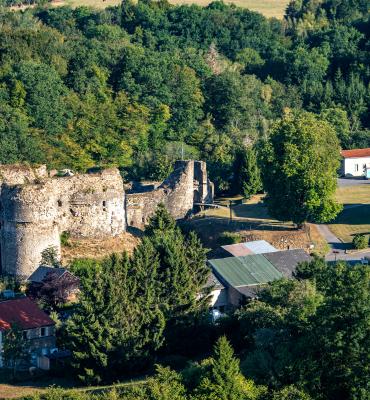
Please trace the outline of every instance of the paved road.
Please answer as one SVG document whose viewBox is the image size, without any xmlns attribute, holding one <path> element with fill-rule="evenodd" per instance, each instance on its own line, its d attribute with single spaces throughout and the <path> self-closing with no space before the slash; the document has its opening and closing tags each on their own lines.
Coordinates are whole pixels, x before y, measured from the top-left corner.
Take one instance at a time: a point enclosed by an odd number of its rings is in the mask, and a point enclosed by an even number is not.
<svg viewBox="0 0 370 400">
<path fill-rule="evenodd" d="M 318 230 L 328 243 L 331 249 L 325 258 L 328 261 L 340 260 L 355 261 L 359 261 L 366 257 L 370 257 L 370 252 L 369 250 L 351 254 L 347 254 L 345 251 L 350 249 L 352 245 L 344 243 L 332 233 L 328 226 L 329 225 L 319 224 L 321 225 L 316 225 Z M 360 179 L 338 178 L 338 187 L 347 187 L 361 185 L 365 185 L 370 184 L 370 180 Z M 344 208 L 345 209 L 353 208 L 370 204 L 366 203 L 364 204 L 355 204 L 345 205 Z"/>
<path fill-rule="evenodd" d="M 336 254 L 332 252 L 325 256 L 325 260 L 328 261 L 342 260 L 356 262 L 363 260 L 365 258 L 370 259 L 370 251 L 364 251 L 356 253 L 348 254 L 347 254 L 342 251 L 341 251 L 337 254 Z"/>
<path fill-rule="evenodd" d="M 356 179 L 342 178 L 338 178 L 337 181 L 339 187 L 344 187 L 361 185 L 365 185 L 370 184 L 370 179 L 364 180 L 366 179 Z"/>
<path fill-rule="evenodd" d="M 366 257 L 370 257 L 370 251 L 368 250 L 360 252 L 346 254 L 346 250 L 350 250 L 351 246 L 342 242 L 339 238 L 334 235 L 327 225 L 321 224 L 316 225 L 319 232 L 325 239 L 328 243 L 331 249 L 329 253 L 325 257 L 326 261 L 342 260 L 351 261 L 359 261 Z"/>
</svg>

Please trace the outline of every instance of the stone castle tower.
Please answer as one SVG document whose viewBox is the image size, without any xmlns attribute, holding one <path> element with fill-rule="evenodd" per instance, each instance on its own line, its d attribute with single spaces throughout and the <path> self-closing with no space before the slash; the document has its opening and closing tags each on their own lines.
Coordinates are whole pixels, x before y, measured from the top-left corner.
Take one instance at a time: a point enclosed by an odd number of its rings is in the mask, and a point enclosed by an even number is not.
<svg viewBox="0 0 370 400">
<path fill-rule="evenodd" d="M 49 177 L 45 166 L 34 168 L 18 165 L 0 165 L 0 264 L 2 272 L 27 278 L 38 266 L 41 260 L 41 253 L 51 245 L 60 253 L 60 235 L 66 231 L 73 237 L 96 238 L 103 238 L 120 235 L 126 230 L 127 225 L 142 228 L 154 212 L 159 203 L 163 203 L 175 218 L 183 218 L 194 209 L 194 203 L 207 203 L 213 201 L 213 186 L 207 176 L 206 163 L 198 161 L 180 161 L 175 163 L 174 172 L 161 184 L 140 185 L 139 189 L 132 188 L 126 192 L 124 188 L 124 184 L 118 169 L 114 168 L 92 173 L 60 177 Z"/>
</svg>

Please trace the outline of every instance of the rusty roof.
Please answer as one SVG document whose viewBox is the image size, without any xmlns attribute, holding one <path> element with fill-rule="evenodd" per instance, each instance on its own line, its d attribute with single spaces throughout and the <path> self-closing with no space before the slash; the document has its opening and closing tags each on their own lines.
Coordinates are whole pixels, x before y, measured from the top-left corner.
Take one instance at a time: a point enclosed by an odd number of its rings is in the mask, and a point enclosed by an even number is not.
<svg viewBox="0 0 370 400">
<path fill-rule="evenodd" d="M 341 155 L 345 158 L 353 158 L 366 157 L 370 157 L 370 148 L 364 148 L 362 149 L 343 150 L 341 151 Z"/>
<path fill-rule="evenodd" d="M 0 302 L 0 330 L 9 330 L 12 324 L 18 325 L 22 330 L 37 328 L 46 326 L 55 325 L 54 321 L 32 301 L 27 297 L 23 297 L 21 298 L 13 299 Z"/>
</svg>

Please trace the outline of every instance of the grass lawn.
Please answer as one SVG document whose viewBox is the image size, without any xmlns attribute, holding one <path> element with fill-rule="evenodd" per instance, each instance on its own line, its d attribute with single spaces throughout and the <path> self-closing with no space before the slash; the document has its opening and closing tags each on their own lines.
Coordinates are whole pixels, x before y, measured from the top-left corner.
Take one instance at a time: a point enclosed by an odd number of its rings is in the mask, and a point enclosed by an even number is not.
<svg viewBox="0 0 370 400">
<path fill-rule="evenodd" d="M 336 192 L 336 200 L 342 204 L 361 204 L 370 203 L 370 184 L 362 184 L 364 185 L 359 185 L 347 187 L 339 187 Z"/>
<path fill-rule="evenodd" d="M 356 233 L 360 233 L 370 235 L 370 205 L 363 205 L 357 207 L 346 209 L 339 215 L 333 223 L 329 225 L 330 230 L 339 238 L 344 242 L 348 243 L 352 242 L 353 237 Z"/>
<path fill-rule="evenodd" d="M 62 380 L 56 381 L 45 379 L 38 382 L 36 381 L 29 384 L 26 383 L 22 384 L 0 384 L 0 399 L 18 399 L 23 397 L 35 395 L 36 394 L 45 392 L 49 386 L 54 384 L 57 387 L 65 388 L 66 392 L 83 392 L 96 394 L 110 390 L 114 388 L 118 389 L 121 388 L 134 385 L 143 385 L 147 381 L 144 379 L 139 379 L 117 384 L 102 386 L 92 386 L 73 388 L 70 387 L 70 382 Z"/>
<path fill-rule="evenodd" d="M 341 204 L 351 206 L 348 208 L 343 210 L 336 219 L 336 220 L 329 225 L 330 230 L 341 240 L 346 243 L 352 242 L 353 236 L 357 233 L 370 234 L 370 185 L 368 184 L 337 188 L 336 197 Z M 364 205 L 356 207 L 350 207 L 356 204 Z"/>
<path fill-rule="evenodd" d="M 232 206 L 232 221 L 230 221 L 230 210 L 228 207 L 230 200 L 240 200 L 241 196 L 231 197 L 224 197 L 216 199 L 216 203 L 224 207 L 221 208 L 210 208 L 205 211 L 200 213 L 197 218 L 190 221 L 191 228 L 196 230 L 203 241 L 208 248 L 213 249 L 214 255 L 217 259 L 217 250 L 220 245 L 220 240 L 225 232 L 230 232 L 239 236 L 241 241 L 261 240 L 262 239 L 267 241 L 279 249 L 294 248 L 302 248 L 307 250 L 311 244 L 314 244 L 314 251 L 321 255 L 327 254 L 328 248 L 327 244 L 321 236 L 314 225 L 308 223 L 306 231 L 296 229 L 291 222 L 284 222 L 273 219 L 268 213 L 267 209 L 262 202 L 263 195 L 258 195 L 253 197 L 248 201 Z M 208 218 L 201 218 L 202 215 Z"/>
</svg>

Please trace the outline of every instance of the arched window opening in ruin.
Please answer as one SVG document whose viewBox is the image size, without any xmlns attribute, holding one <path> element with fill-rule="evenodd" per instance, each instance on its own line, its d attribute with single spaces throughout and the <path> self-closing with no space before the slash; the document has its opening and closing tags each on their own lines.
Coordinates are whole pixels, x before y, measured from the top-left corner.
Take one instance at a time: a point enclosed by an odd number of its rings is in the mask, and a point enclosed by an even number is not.
<svg viewBox="0 0 370 400">
<path fill-rule="evenodd" d="M 59 207 L 61 207 L 63 203 L 62 202 L 61 200 L 58 200 L 57 203 Z"/>
<path fill-rule="evenodd" d="M 103 207 L 106 207 L 106 201 L 103 201 L 102 203 Z"/>
</svg>

